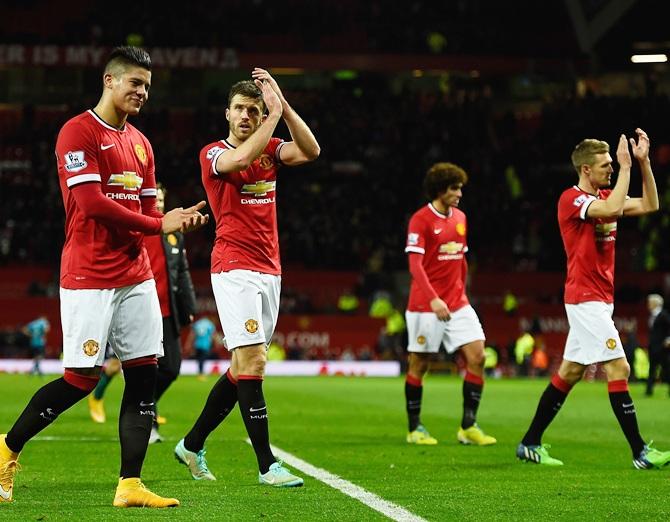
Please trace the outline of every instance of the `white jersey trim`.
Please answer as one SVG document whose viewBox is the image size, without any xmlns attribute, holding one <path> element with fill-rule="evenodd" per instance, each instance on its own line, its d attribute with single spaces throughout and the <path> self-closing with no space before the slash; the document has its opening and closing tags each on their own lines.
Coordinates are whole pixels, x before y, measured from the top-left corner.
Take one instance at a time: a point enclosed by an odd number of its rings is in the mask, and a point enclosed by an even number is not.
<svg viewBox="0 0 670 522">
<path fill-rule="evenodd" d="M 110 125 L 103 120 L 91 109 L 90 109 L 86 111 L 100 124 L 104 127 L 110 130 L 117 132 L 121 132 L 126 129 L 125 128 L 125 124 L 123 129 L 119 129 Z"/>
<path fill-rule="evenodd" d="M 437 216 L 443 219 L 446 219 L 447 217 L 451 217 L 452 213 L 452 209 L 450 207 L 448 212 L 446 215 L 438 211 L 432 204 L 433 203 L 428 203 L 428 206 L 431 211 Z"/>
<path fill-rule="evenodd" d="M 277 147 L 275 153 L 275 158 L 279 163 L 279 164 L 283 165 L 283 163 L 280 156 L 280 151 L 287 142 L 283 141 L 281 141 Z"/>
<path fill-rule="evenodd" d="M 156 197 L 157 195 L 157 189 L 155 188 L 148 188 L 146 189 L 142 189 L 140 193 L 140 197 Z"/>
<path fill-rule="evenodd" d="M 66 183 L 69 188 L 82 183 L 91 182 L 101 182 L 101 176 L 98 174 L 83 174 L 79 175 L 73 176 L 66 179 Z"/>
<path fill-rule="evenodd" d="M 425 254 L 425 249 L 420 247 L 410 246 L 409 246 L 405 248 L 405 253 L 407 253 L 411 252 L 421 254 Z"/>
<path fill-rule="evenodd" d="M 216 155 L 212 158 L 211 163 L 212 172 L 217 176 L 218 176 L 222 175 L 217 171 L 216 167 L 216 163 L 219 157 L 225 152 L 232 149 L 225 148 L 227 149 L 222 149 L 216 153 Z"/>
</svg>

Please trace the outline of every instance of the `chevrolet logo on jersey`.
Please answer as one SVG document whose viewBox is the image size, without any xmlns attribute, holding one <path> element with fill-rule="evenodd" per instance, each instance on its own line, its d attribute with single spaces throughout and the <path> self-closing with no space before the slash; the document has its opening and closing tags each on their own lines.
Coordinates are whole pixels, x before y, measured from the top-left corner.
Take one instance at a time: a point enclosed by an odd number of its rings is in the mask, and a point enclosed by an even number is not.
<svg viewBox="0 0 670 522">
<path fill-rule="evenodd" d="M 612 222 L 610 223 L 601 223 L 595 225 L 596 234 L 598 235 L 605 236 L 610 235 L 613 231 L 617 230 L 617 222 Z"/>
<path fill-rule="evenodd" d="M 271 192 L 275 190 L 276 181 L 265 181 L 261 180 L 253 184 L 244 184 L 241 189 L 241 194 L 251 194 L 255 196 L 265 196 L 269 192 Z"/>
<path fill-rule="evenodd" d="M 440 253 L 455 254 L 462 251 L 464 246 L 462 243 L 458 243 L 453 241 L 440 245 L 439 250 Z"/>
<path fill-rule="evenodd" d="M 108 181 L 108 185 L 113 186 L 123 186 L 127 190 L 131 190 L 136 191 L 142 184 L 143 178 L 139 177 L 135 172 L 125 171 L 121 174 L 111 174 Z"/>
</svg>

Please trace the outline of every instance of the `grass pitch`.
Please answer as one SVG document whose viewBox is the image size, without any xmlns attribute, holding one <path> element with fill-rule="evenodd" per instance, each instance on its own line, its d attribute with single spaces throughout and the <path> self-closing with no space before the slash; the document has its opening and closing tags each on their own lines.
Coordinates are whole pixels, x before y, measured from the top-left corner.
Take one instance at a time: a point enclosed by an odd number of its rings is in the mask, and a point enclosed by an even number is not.
<svg viewBox="0 0 670 522">
<path fill-rule="evenodd" d="M 666 520 L 670 511 L 670 467 L 660 471 L 633 470 L 629 449 L 609 405 L 605 382 L 578 384 L 544 437 L 553 447 L 550 454 L 566 462 L 562 468 L 549 468 L 518 462 L 514 456 L 515 447 L 529 423 L 547 380 L 487 380 L 479 415 L 480 426 L 499 439 L 497 446 L 482 448 L 460 446 L 455 437 L 461 414 L 461 380 L 454 377 L 429 376 L 425 381 L 422 419 L 439 444 L 433 447 L 407 446 L 403 378 L 351 378 L 347 377 L 267 378 L 264 387 L 269 408 L 271 441 L 276 446 L 308 462 L 337 475 L 427 520 Z M 207 459 L 217 482 L 193 482 L 187 468 L 174 461 L 172 449 L 197 417 L 215 377 L 204 383 L 185 375 L 172 386 L 160 402 L 161 412 L 169 421 L 160 430 L 166 441 L 149 447 L 142 480 L 156 493 L 181 499 L 182 507 L 166 510 L 118 509 L 111 506 L 118 475 L 119 453 L 116 421 L 123 380 L 117 377 L 105 396 L 108 423 L 99 426 L 90 420 L 85 400 L 76 405 L 25 447 L 20 462 L 22 469 L 15 480 L 14 503 L 0 505 L 0 521 L 168 520 L 385 520 L 384 515 L 306 475 L 304 488 L 280 490 L 258 485 L 255 459 L 237 408 L 207 441 Z M 643 436 L 661 449 L 670 449 L 670 403 L 666 387 L 657 387 L 655 398 L 644 398 L 642 385 L 631 384 Z M 7 431 L 36 389 L 50 378 L 0 374 L 0 433 Z"/>
</svg>

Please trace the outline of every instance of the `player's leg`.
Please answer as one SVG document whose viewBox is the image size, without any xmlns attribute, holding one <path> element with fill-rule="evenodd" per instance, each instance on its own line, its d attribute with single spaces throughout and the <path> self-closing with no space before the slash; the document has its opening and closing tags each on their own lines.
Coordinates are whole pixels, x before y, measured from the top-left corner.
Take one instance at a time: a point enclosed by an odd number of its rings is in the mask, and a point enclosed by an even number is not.
<svg viewBox="0 0 670 522">
<path fill-rule="evenodd" d="M 158 363 L 155 394 L 155 402 L 156 416 L 153 421 L 152 428 L 149 440 L 149 444 L 161 442 L 163 439 L 159 432 L 159 419 L 158 402 L 170 385 L 175 381 L 179 374 L 181 365 L 181 347 L 179 341 L 179 334 L 174 323 L 170 317 L 163 317 L 163 344 L 164 356 L 158 359 Z"/>
<path fill-rule="evenodd" d="M 43 374 L 41 370 L 41 361 L 44 357 L 45 346 L 41 345 L 42 346 L 37 346 L 33 348 L 33 367 L 31 372 L 32 374 L 42 376 Z"/>
<path fill-rule="evenodd" d="M 603 364 L 607 375 L 608 383 L 608 392 L 611 406 L 631 449 L 633 457 L 633 465 L 638 469 L 649 469 L 662 467 L 670 463 L 670 452 L 663 452 L 646 445 L 639 431 L 635 407 L 628 388 L 628 379 L 630 372 L 630 366 L 624 357 L 608 361 Z"/>
<path fill-rule="evenodd" d="M 93 421 L 99 423 L 104 423 L 106 420 L 106 415 L 104 407 L 104 394 L 113 377 L 121 372 L 121 363 L 111 350 L 109 356 L 106 360 L 100 373 L 100 379 L 95 388 L 88 398 L 89 413 Z"/>
<path fill-rule="evenodd" d="M 232 354 L 238 370 L 238 400 L 242 417 L 258 461 L 259 469 L 262 474 L 267 472 L 269 468 L 276 460 L 270 449 L 267 406 L 264 398 L 262 386 L 264 377 L 266 361 L 266 347 L 264 343 L 254 345 L 237 347 Z"/>
<path fill-rule="evenodd" d="M 17 463 L 19 455 L 25 444 L 37 434 L 54 422 L 58 416 L 85 397 L 95 386 L 100 367 L 88 369 L 65 369 L 64 376 L 41 387 L 34 395 L 7 434 L 0 435 L 0 496 L 0 501 L 12 501 L 13 480 L 17 470 Z"/>
<path fill-rule="evenodd" d="M 210 433 L 216 429 L 225 419 L 237 403 L 237 380 L 233 375 L 233 371 L 236 373 L 234 360 L 227 372 L 219 378 L 212 388 L 202 411 L 191 429 L 184 438 L 180 440 L 174 450 L 175 456 L 178 461 L 189 467 L 192 477 L 196 480 L 216 480 L 215 476 L 209 471 L 205 457 L 205 442 Z"/>
<path fill-rule="evenodd" d="M 463 444 L 482 446 L 491 445 L 497 442 L 495 438 L 484 433 L 476 423 L 476 416 L 483 389 L 484 379 L 484 344 L 485 336 L 478 317 L 472 306 L 467 305 L 451 313 L 450 321 L 443 322 L 444 326 L 441 341 L 448 353 L 453 353 L 460 349 L 466 361 L 466 372 L 462 388 L 463 398 L 463 414 L 460 428 L 457 432 L 457 439 Z"/>
<path fill-rule="evenodd" d="M 198 380 L 205 381 L 205 373 L 204 369 L 208 356 L 208 351 L 203 349 L 196 349 L 196 355 L 198 367 Z"/>
<path fill-rule="evenodd" d="M 646 383 L 645 396 L 653 396 L 653 390 L 657 376 L 657 373 L 659 365 L 659 355 L 654 352 L 649 352 L 649 372 Z"/>
<path fill-rule="evenodd" d="M 611 335 L 618 336 L 611 319 L 608 304 L 599 302 L 589 302 L 577 304 L 566 304 L 565 309 L 570 328 L 566 342 L 563 360 L 556 375 L 551 380 L 540 399 L 535 415 L 528 430 L 517 448 L 517 457 L 523 461 L 551 465 L 562 465 L 562 462 L 548 456 L 547 446 L 541 443 L 543 433 L 556 416 L 574 385 L 582 379 L 588 366 L 595 362 L 606 360 L 614 356 L 604 353 L 616 348 L 624 358 L 623 348 L 620 342 L 614 348 L 608 348 Z"/>
<path fill-rule="evenodd" d="M 0 436 L 0 471 L 6 470 L 0 474 L 0 496 L 5 502 L 12 499 L 13 479 L 17 469 L 16 462 L 24 446 L 29 440 L 48 426 L 62 413 L 88 395 L 96 385 L 104 356 L 100 349 L 106 343 L 108 327 L 111 320 L 111 292 L 95 290 L 71 290 L 61 289 L 61 319 L 63 331 L 63 364 L 65 368 L 64 376 L 41 387 L 34 395 L 7 434 Z"/>
<path fill-rule="evenodd" d="M 534 416 L 529 427 L 517 449 L 517 457 L 524 461 L 547 465 L 562 465 L 562 462 L 549 456 L 547 449 L 551 446 L 542 444 L 542 436 L 561 408 L 572 388 L 583 376 L 586 366 L 574 362 L 563 360 L 558 371 L 552 378 L 541 396 Z"/>
<path fill-rule="evenodd" d="M 497 440 L 493 437 L 484 433 L 476 422 L 477 413 L 484 386 L 484 340 L 475 340 L 464 345 L 461 349 L 466 361 L 466 372 L 464 377 L 462 390 L 463 396 L 463 412 L 461 426 L 457 434 L 457 439 L 463 444 L 470 444 L 484 446 L 495 444 Z"/>
<path fill-rule="evenodd" d="M 179 441 L 174 450 L 175 459 L 188 467 L 194 480 L 217 480 L 209 469 L 205 457 L 205 442 L 210 433 L 216 429 L 225 419 L 235 406 L 238 400 L 237 378 L 238 372 L 235 358 L 232 358 L 230 367 L 226 373 L 220 377 L 211 389 L 203 409 L 189 432 Z M 227 273 L 212 274 L 211 280 L 220 320 L 224 330 L 235 328 L 238 318 L 230 315 L 237 308 L 229 296 Z M 200 362 L 200 350 L 197 354 Z"/>
<path fill-rule="evenodd" d="M 158 369 L 156 385 L 155 398 L 157 403 L 166 391 L 179 375 L 182 361 L 179 334 L 173 321 L 168 317 L 163 317 L 163 342 L 164 356 L 158 359 Z"/>
<path fill-rule="evenodd" d="M 121 447 L 120 477 L 113 503 L 114 507 L 173 507 L 179 505 L 179 501 L 173 498 L 163 498 L 146 489 L 140 479 L 142 466 L 146 453 L 153 419 L 155 415 L 154 402 L 158 356 L 162 356 L 162 319 L 154 281 L 150 280 L 117 290 L 114 303 L 115 309 L 110 334 L 110 344 L 121 361 L 125 382 L 119 417 L 119 435 Z"/>
<path fill-rule="evenodd" d="M 439 349 L 444 328 L 444 322 L 438 321 L 434 313 L 426 313 L 406 311 L 405 315 L 408 335 L 408 367 L 405 382 L 405 407 L 408 419 L 408 432 L 406 438 L 407 443 L 422 445 L 435 445 L 438 441 L 430 435 L 421 422 L 420 416 L 422 404 L 423 386 L 423 380 L 430 366 L 430 362 Z"/>
</svg>

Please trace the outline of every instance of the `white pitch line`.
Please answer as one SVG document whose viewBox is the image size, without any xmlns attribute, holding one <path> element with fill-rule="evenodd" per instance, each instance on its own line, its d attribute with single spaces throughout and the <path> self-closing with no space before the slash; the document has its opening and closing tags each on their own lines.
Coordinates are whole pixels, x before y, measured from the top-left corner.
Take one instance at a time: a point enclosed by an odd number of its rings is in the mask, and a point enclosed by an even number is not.
<svg viewBox="0 0 670 522">
<path fill-rule="evenodd" d="M 426 520 L 397 505 L 378 496 L 326 470 L 317 467 L 271 444 L 272 452 L 284 462 L 310 476 L 347 495 L 357 500 L 378 512 L 395 521 L 402 522 L 427 522 Z M 250 444 L 250 439 L 245 440 Z"/>
</svg>

